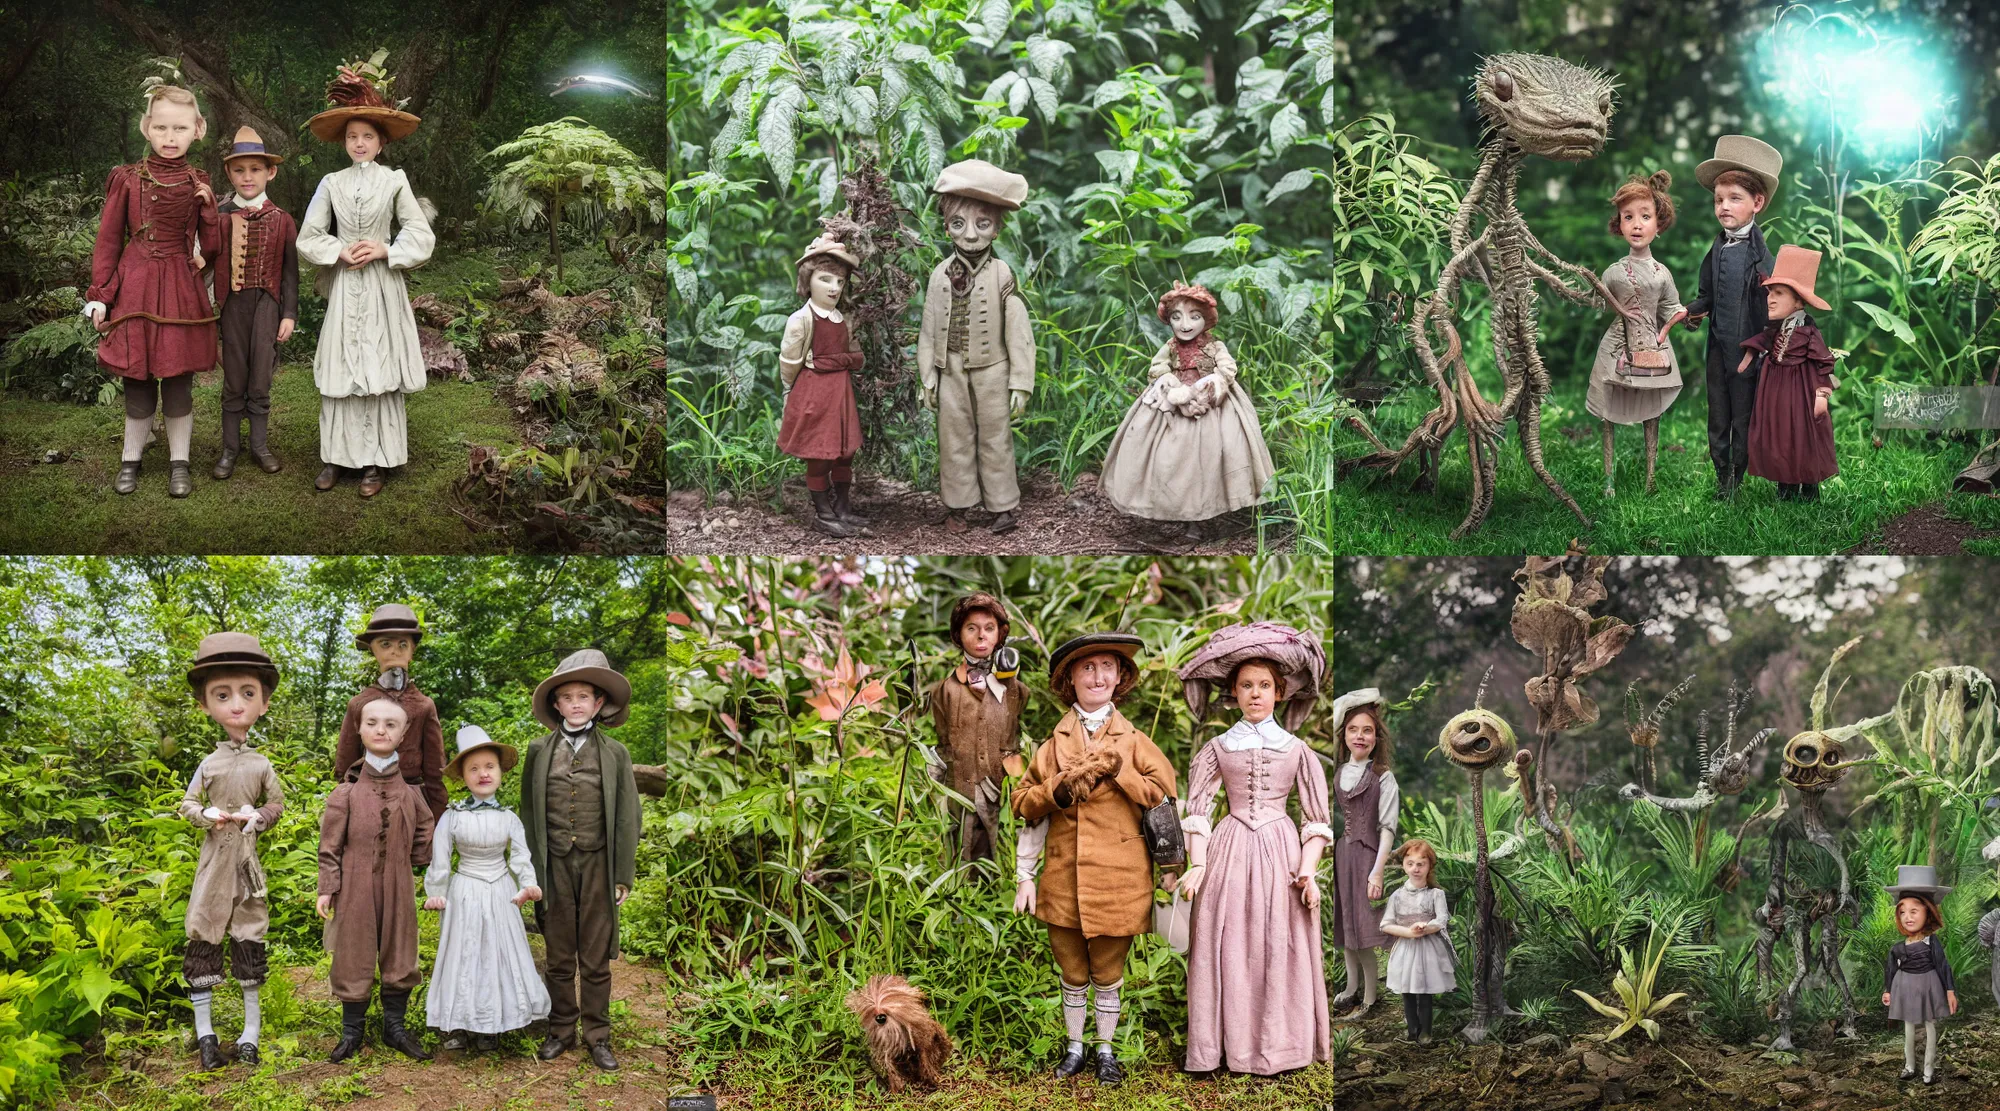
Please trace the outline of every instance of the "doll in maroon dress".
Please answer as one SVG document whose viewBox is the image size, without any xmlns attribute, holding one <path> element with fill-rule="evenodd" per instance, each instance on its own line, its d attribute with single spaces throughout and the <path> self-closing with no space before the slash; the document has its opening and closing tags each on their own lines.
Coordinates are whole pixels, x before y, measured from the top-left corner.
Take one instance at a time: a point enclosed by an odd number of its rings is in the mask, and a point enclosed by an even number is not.
<svg viewBox="0 0 2000 1111">
<path fill-rule="evenodd" d="M 123 379 L 126 417 L 120 468 L 112 488 L 121 495 L 135 492 L 156 406 L 165 416 L 170 462 L 169 495 L 181 499 L 192 493 L 189 457 L 193 421 L 191 389 L 195 372 L 212 368 L 217 358 L 216 316 L 198 275 L 217 251 L 219 232 L 217 204 L 208 176 L 185 159 L 190 147 L 205 135 L 206 123 L 191 92 L 168 84 L 148 88 L 140 126 L 152 151 L 143 161 L 111 170 L 92 261 L 92 276 L 84 312 L 101 335 L 97 358 L 107 372 Z"/>
<path fill-rule="evenodd" d="M 779 353 L 780 371 L 785 393 L 778 449 L 803 460 L 816 529 L 828 535 L 844 538 L 863 534 L 868 521 L 854 512 L 851 504 L 852 458 L 863 439 L 851 375 L 863 365 L 861 349 L 839 305 L 858 258 L 836 239 L 823 235 L 814 240 L 797 264 L 798 291 L 808 302 L 788 318 Z"/>
<path fill-rule="evenodd" d="M 1829 411 L 1829 399 L 1838 383 L 1832 372 L 1834 359 L 1815 323 L 1805 311 L 1807 305 L 1826 311 L 1828 304 L 1813 292 L 1821 253 L 1790 245 L 1780 247 L 1772 276 L 1764 281 L 1770 320 L 1762 332 L 1743 341 L 1738 373 L 1746 373 L 1755 355 L 1765 355 L 1749 430 L 1748 474 L 1776 481 L 1780 500 L 1816 501 L 1820 482 L 1838 474 Z"/>
</svg>

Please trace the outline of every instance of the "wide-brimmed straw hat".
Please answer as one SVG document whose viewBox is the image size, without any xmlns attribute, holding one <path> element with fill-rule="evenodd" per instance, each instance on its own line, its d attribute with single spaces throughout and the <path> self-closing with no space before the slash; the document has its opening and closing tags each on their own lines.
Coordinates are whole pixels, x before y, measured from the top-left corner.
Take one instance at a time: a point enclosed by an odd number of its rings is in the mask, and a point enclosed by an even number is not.
<svg viewBox="0 0 2000 1111">
<path fill-rule="evenodd" d="M 1138 682 L 1136 655 L 1143 645 L 1143 639 L 1134 634 L 1119 632 L 1098 632 L 1076 637 L 1062 643 L 1051 653 L 1049 668 L 1051 690 L 1061 697 L 1073 696 L 1074 686 L 1068 675 L 1071 664 L 1079 659 L 1102 652 L 1115 653 L 1132 662 L 1133 667 L 1123 675 L 1112 696 L 1113 702 L 1122 699 Z"/>
<path fill-rule="evenodd" d="M 1814 292 L 1816 276 L 1822 257 L 1820 252 L 1788 244 L 1780 247 L 1773 265 L 1773 274 L 1762 283 L 1766 286 L 1782 285 L 1793 290 L 1808 304 L 1820 310 L 1829 310 L 1829 304 Z"/>
<path fill-rule="evenodd" d="M 263 160 L 273 166 L 284 162 L 284 157 L 268 151 L 259 133 L 252 127 L 246 125 L 238 127 L 229 150 L 222 160 L 225 166 L 234 161 L 254 158 Z"/>
<path fill-rule="evenodd" d="M 552 729 L 561 728 L 562 718 L 553 708 L 552 696 L 558 687 L 569 682 L 586 682 L 598 688 L 605 695 L 605 705 L 598 715 L 597 723 L 604 727 L 616 727 L 627 718 L 631 696 L 630 683 L 622 674 L 611 668 L 604 653 L 596 649 L 583 649 L 571 654 L 560 663 L 555 671 L 536 688 L 532 701 L 532 710 L 538 721 Z"/>
<path fill-rule="evenodd" d="M 1184 695 L 1197 722 L 1205 718 L 1211 696 L 1233 705 L 1233 693 L 1226 687 L 1236 668 L 1251 661 L 1265 661 L 1276 671 L 1280 684 L 1279 698 L 1285 703 L 1283 726 L 1293 732 L 1303 724 L 1319 694 L 1326 666 L 1324 651 L 1318 640 L 1291 626 L 1274 622 L 1255 622 L 1228 626 L 1217 631 L 1178 673 L 1183 682 Z"/>
<path fill-rule="evenodd" d="M 1939 885 L 1936 867 L 1925 865 L 1905 865 L 1897 868 L 1897 882 L 1884 888 L 1895 900 L 1907 896 L 1922 896 L 1937 902 L 1951 891 L 1952 887 Z"/>
<path fill-rule="evenodd" d="M 800 257 L 795 265 L 803 264 L 807 260 L 816 256 L 828 256 L 841 260 L 850 267 L 859 267 L 860 261 L 838 238 L 823 234 L 815 238 Z"/>
<path fill-rule="evenodd" d="M 206 676 L 218 670 L 245 671 L 256 674 L 267 688 L 276 688 L 281 674 L 271 657 L 263 650 L 257 636 L 241 632 L 218 632 L 205 637 L 200 641 L 195 658 L 186 675 L 191 688 L 199 698 Z"/>
<path fill-rule="evenodd" d="M 404 139 L 416 130 L 421 121 L 419 117 L 390 104 L 376 84 L 364 71 L 374 63 L 349 63 L 339 67 L 335 79 L 327 86 L 326 95 L 330 107 L 309 119 L 306 126 L 317 138 L 329 143 L 340 143 L 347 122 L 356 119 L 367 120 L 379 128 L 389 141 Z"/>
<path fill-rule="evenodd" d="M 1730 170 L 1742 170 L 1759 178 L 1764 184 L 1766 197 L 1774 195 L 1779 188 L 1783 163 L 1783 156 L 1768 143 L 1750 136 L 1725 134 L 1717 139 L 1713 157 L 1698 164 L 1695 171 L 1696 181 L 1705 189 L 1713 191 L 1716 178 Z"/>
<path fill-rule="evenodd" d="M 354 637 L 355 647 L 366 652 L 373 637 L 386 634 L 400 634 L 409 635 L 414 643 L 420 643 L 425 632 L 412 608 L 403 604 L 391 603 L 376 607 L 366 628 Z"/>
<path fill-rule="evenodd" d="M 502 775 L 511 770 L 518 764 L 518 752 L 516 747 L 492 740 L 485 730 L 477 725 L 468 724 L 460 727 L 455 736 L 456 753 L 443 770 L 442 776 L 463 782 L 462 763 L 472 753 L 485 749 L 492 749 L 499 758 Z"/>
<path fill-rule="evenodd" d="M 945 167 L 933 187 L 934 193 L 956 195 L 979 200 L 1009 211 L 1019 210 L 1028 198 L 1029 184 L 1025 176 L 1004 170 L 981 159 L 969 159 Z"/>
</svg>

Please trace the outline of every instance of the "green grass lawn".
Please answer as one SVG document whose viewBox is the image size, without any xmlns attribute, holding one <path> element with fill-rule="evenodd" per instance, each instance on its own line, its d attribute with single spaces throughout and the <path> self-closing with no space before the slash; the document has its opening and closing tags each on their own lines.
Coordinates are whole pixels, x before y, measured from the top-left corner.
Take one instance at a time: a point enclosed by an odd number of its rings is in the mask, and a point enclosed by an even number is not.
<svg viewBox="0 0 2000 1111">
<path fill-rule="evenodd" d="M 208 474 L 220 452 L 220 372 L 205 373 L 195 387 L 194 493 L 182 501 L 167 497 L 168 466 L 164 435 L 146 451 L 139 491 L 122 498 L 110 489 L 119 465 L 123 408 L 25 400 L 16 394 L 0 398 L 0 459 L 6 470 L 0 485 L 0 550 L 11 553 L 194 554 L 455 553 L 505 549 L 505 533 L 483 531 L 453 510 L 452 482 L 465 472 L 468 442 L 508 448 L 521 441 L 517 427 L 488 384 L 436 379 L 409 399 L 410 458 L 375 499 L 360 499 L 353 474 L 329 492 L 317 492 L 318 398 L 309 364 L 282 366 L 274 382 L 271 445 L 285 467 L 267 476 L 246 455 L 229 481 L 218 482 Z M 61 462 L 41 463 L 51 451 L 61 453 Z"/>
<path fill-rule="evenodd" d="M 1878 450 L 1869 414 L 1855 411 L 1856 401 L 1836 410 L 1836 452 L 1841 474 L 1823 485 L 1819 503 L 1779 502 L 1774 483 L 1751 477 L 1733 502 L 1714 501 L 1714 474 L 1707 457 L 1705 390 L 1697 384 L 1685 389 L 1663 421 L 1655 494 L 1644 493 L 1644 456 L 1640 428 L 1618 428 L 1616 497 L 1605 498 L 1598 421 L 1584 410 L 1585 382 L 1560 382 L 1544 413 L 1542 439 L 1549 468 L 1593 521 L 1588 529 L 1535 478 L 1511 429 L 1499 456 L 1499 483 L 1492 511 L 1481 530 L 1455 542 L 1449 538 L 1468 508 L 1470 479 L 1464 432 L 1455 432 L 1446 447 L 1436 491 L 1413 493 L 1414 459 L 1391 479 L 1378 472 L 1356 472 L 1330 484 L 1326 517 L 1337 526 L 1331 549 L 1338 553 L 1501 554 L 1560 551 L 1576 536 L 1601 553 L 1705 555 L 1838 553 L 1859 547 L 1870 551 L 1885 523 L 1918 506 L 1941 501 L 1945 514 L 1983 529 L 2000 529 L 2000 499 L 1948 494 L 1951 479 L 1972 457 L 1976 445 L 1906 432 L 1885 432 Z M 1396 448 L 1436 398 L 1407 391 L 1375 412 L 1371 422 L 1384 441 Z M 1345 459 L 1370 450 L 1360 437 L 1342 431 L 1336 451 Z M 1992 539 L 1975 539 L 1964 547 L 1973 552 L 1998 552 Z M 1500 397 L 1499 383 L 1481 381 L 1489 401 Z"/>
</svg>

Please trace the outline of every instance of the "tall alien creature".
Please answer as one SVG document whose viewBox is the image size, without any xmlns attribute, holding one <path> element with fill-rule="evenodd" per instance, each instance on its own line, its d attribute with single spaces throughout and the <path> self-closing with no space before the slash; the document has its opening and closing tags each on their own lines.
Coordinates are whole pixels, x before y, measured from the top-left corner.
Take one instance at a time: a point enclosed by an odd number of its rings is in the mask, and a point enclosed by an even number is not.
<svg viewBox="0 0 2000 1111">
<path fill-rule="evenodd" d="M 1770 880 L 1765 901 L 1751 916 L 1760 925 L 1755 948 L 1758 977 L 1767 981 L 1773 978 L 1773 954 L 1780 935 L 1788 936 L 1794 959 L 1793 975 L 1774 1005 L 1775 1034 L 1769 1048 L 1780 1051 L 1792 1050 L 1791 1019 L 1807 979 L 1817 973 L 1836 984 L 1843 1001 L 1840 1034 L 1854 1039 L 1859 1012 L 1839 960 L 1842 918 L 1850 927 L 1858 924 L 1859 910 L 1840 843 L 1825 821 L 1823 796 L 1844 778 L 1848 769 L 1864 760 L 1846 760 L 1844 744 L 1859 733 L 1860 725 L 1826 729 L 1829 681 L 1835 665 L 1861 641 L 1857 637 L 1836 649 L 1811 698 L 1813 727 L 1787 741 L 1780 775 L 1798 792 L 1802 805 L 1795 818 L 1775 824 L 1771 835 Z M 1801 839 L 1830 856 L 1838 871 L 1838 891 L 1791 888 L 1786 870 L 1792 844 Z"/>
<path fill-rule="evenodd" d="M 1456 715 L 1441 730 L 1438 743 L 1442 755 L 1470 773 L 1476 855 L 1474 928 L 1473 932 L 1474 972 L 1469 988 L 1473 1014 L 1462 1035 L 1469 1044 L 1483 1044 L 1490 1028 L 1505 1012 L 1503 981 L 1505 956 L 1494 906 L 1494 890 L 1489 865 L 1489 847 L 1484 813 L 1483 778 L 1485 771 L 1505 764 L 1515 748 L 1514 730 L 1495 712 L 1479 708 L 1475 698 L 1475 708 Z M 1519 754 L 1524 763 L 1528 753 Z"/>
<path fill-rule="evenodd" d="M 1748 703 L 1750 691 L 1740 695 L 1732 688 L 1726 710 L 1724 743 L 1711 751 L 1707 734 L 1708 712 L 1703 710 L 1697 722 L 1697 747 L 1701 777 L 1692 795 L 1685 797 L 1663 797 L 1653 792 L 1658 789 L 1657 772 L 1652 772 L 1650 785 L 1626 784 L 1619 790 L 1620 797 L 1628 802 L 1643 799 L 1666 811 L 1704 814 L 1724 796 L 1738 795 L 1749 785 L 1749 758 L 1777 729 L 1763 729 L 1748 739 L 1740 749 L 1736 745 L 1736 727 L 1739 715 Z M 1659 742 L 1659 720 L 1691 683 L 1692 676 L 1668 695 L 1654 712 L 1635 719 L 1630 728 L 1635 744 L 1647 749 L 1650 769 L 1652 748 Z"/>
<path fill-rule="evenodd" d="M 1533 236 L 1517 206 L 1518 172 L 1528 154 L 1563 162 L 1581 162 L 1602 153 L 1613 112 L 1612 79 L 1602 72 L 1541 55 L 1506 53 L 1487 57 L 1474 79 L 1472 95 L 1488 128 L 1480 165 L 1451 225 L 1450 258 L 1431 297 L 1420 304 L 1410 323 L 1412 341 L 1440 403 L 1417 425 L 1400 451 L 1378 451 L 1359 460 L 1359 466 L 1396 469 L 1412 454 L 1419 456 L 1419 489 L 1433 487 L 1441 448 L 1455 426 L 1465 424 L 1472 467 L 1472 498 L 1468 514 L 1452 534 L 1454 540 L 1478 529 L 1492 508 L 1497 472 L 1497 450 L 1507 419 L 1517 421 L 1526 458 L 1539 479 L 1587 526 L 1590 521 L 1545 465 L 1539 435 L 1540 410 L 1552 384 L 1537 347 L 1536 279 L 1546 283 L 1556 295 L 1580 304 L 1626 312 L 1592 271 L 1558 258 Z M 1459 286 L 1470 275 L 1491 289 L 1493 343 L 1506 391 L 1497 407 L 1483 399 L 1465 362 L 1452 306 Z M 1429 331 L 1434 326 L 1447 342 L 1442 358 L 1434 351 Z M 1556 270 L 1582 279 L 1595 293 L 1569 285 Z M 1473 224 L 1482 215 L 1486 226 L 1474 237 Z"/>
</svg>

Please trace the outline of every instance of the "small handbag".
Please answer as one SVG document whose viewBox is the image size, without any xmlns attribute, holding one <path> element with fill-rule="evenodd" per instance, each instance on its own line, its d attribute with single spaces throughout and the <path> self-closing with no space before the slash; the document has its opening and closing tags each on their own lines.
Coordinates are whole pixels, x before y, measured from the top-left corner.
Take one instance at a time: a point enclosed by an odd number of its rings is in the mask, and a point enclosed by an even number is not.
<svg viewBox="0 0 2000 1111">
<path fill-rule="evenodd" d="M 1168 902 L 1155 904 L 1153 933 L 1165 940 L 1173 950 L 1179 953 L 1187 953 L 1189 946 L 1193 901 L 1182 895 L 1177 887 L 1170 897 Z"/>
<path fill-rule="evenodd" d="M 1159 867 L 1178 867 L 1186 861 L 1186 849 L 1177 800 L 1168 796 L 1155 806 L 1144 811 L 1141 818 L 1141 829 L 1152 864 Z"/>
</svg>

